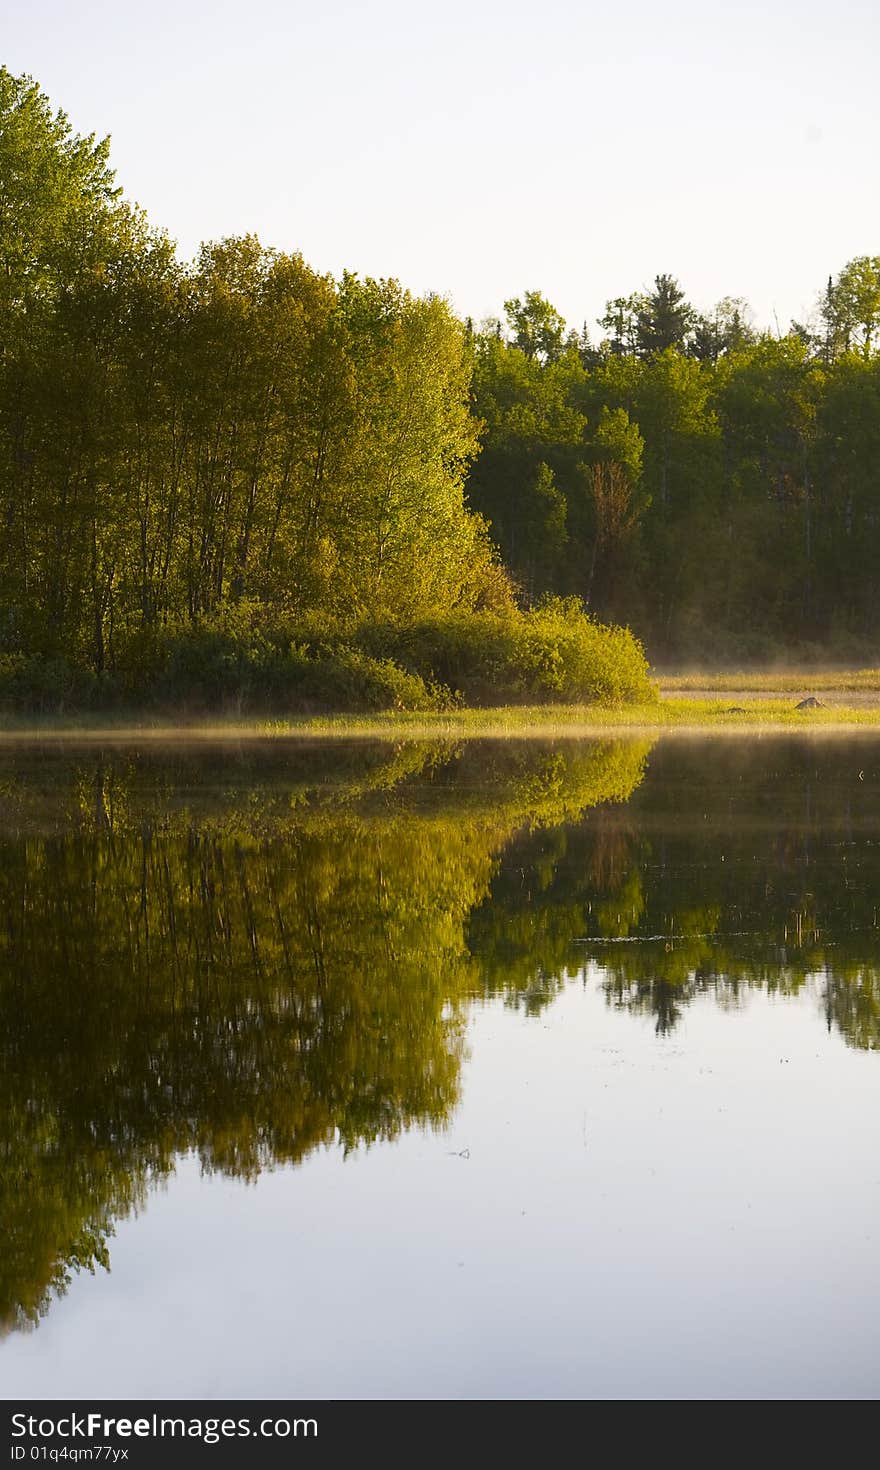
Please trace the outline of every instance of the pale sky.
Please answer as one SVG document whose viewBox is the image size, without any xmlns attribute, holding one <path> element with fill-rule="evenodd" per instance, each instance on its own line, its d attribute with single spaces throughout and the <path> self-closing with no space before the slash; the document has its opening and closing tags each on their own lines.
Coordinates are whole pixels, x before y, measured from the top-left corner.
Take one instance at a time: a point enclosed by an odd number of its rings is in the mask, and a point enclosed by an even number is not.
<svg viewBox="0 0 880 1470">
<path fill-rule="evenodd" d="M 706 308 L 723 295 L 745 295 L 762 326 L 809 314 L 823 282 L 856 254 L 880 254 L 880 91 L 880 10 L 872 0 L 751 0 L 722 4 L 714 0 L 540 0 L 452 0 L 430 7 L 415 0 L 286 0 L 29 0 L 0 0 L 0 58 L 14 73 L 30 72 L 80 132 L 110 133 L 119 183 L 191 256 L 201 240 L 250 231 L 283 250 L 299 250 L 317 270 L 395 276 L 415 291 L 444 293 L 462 315 L 501 314 L 504 298 L 539 288 L 576 327 L 586 318 L 592 333 L 607 298 L 643 288 L 662 270 L 677 276 L 695 305 Z"/>
</svg>

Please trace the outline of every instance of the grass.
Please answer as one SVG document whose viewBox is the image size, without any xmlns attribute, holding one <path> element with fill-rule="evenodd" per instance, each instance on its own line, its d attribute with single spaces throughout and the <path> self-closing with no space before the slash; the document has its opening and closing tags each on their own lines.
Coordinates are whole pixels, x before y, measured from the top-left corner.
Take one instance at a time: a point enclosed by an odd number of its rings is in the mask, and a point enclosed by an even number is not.
<svg viewBox="0 0 880 1470">
<path fill-rule="evenodd" d="M 654 681 L 663 692 L 695 690 L 703 691 L 722 690 L 733 692 L 776 692 L 790 694 L 820 691 L 880 691 L 880 669 L 866 669 L 855 671 L 838 670 L 805 672 L 799 671 L 712 673 L 693 673 L 681 675 L 654 675 Z"/>
<path fill-rule="evenodd" d="M 725 699 L 662 698 L 655 703 L 616 706 L 558 705 L 518 706 L 456 710 L 442 713 L 398 712 L 364 715 L 259 719 L 216 719 L 173 723 L 166 719 L 145 720 L 143 714 L 120 715 L 114 722 L 97 716 L 54 717 L 6 722 L 0 729 L 0 740 L 7 742 L 37 739 L 175 741 L 268 738 L 436 739 L 441 738 L 578 738 L 592 735 L 650 730 L 689 733 L 758 734 L 776 729 L 829 734 L 845 730 L 880 731 L 880 708 L 855 708 L 844 705 L 797 712 L 790 692 L 786 698 L 743 700 L 742 712 L 733 712 Z M 725 678 L 724 689 L 732 688 Z"/>
<path fill-rule="evenodd" d="M 716 731 L 752 733 L 778 727 L 795 730 L 880 729 L 880 709 L 832 708 L 796 712 L 790 700 L 745 701 L 742 713 L 732 713 L 724 700 L 663 699 L 655 703 L 612 706 L 555 705 L 469 709 L 434 715 L 400 713 L 368 717 L 339 717 L 306 721 L 275 721 L 263 726 L 265 733 L 364 736 L 387 733 L 433 737 L 441 735 L 475 738 L 576 738 L 594 733 L 649 730 Z"/>
</svg>

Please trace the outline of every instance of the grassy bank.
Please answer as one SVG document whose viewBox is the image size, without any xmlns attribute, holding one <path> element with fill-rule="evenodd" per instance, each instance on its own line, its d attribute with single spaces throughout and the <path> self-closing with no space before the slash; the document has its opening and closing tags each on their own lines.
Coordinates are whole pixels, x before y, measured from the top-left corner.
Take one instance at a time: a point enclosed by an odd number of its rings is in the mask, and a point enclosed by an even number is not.
<svg viewBox="0 0 880 1470">
<path fill-rule="evenodd" d="M 880 708 L 857 708 L 843 704 L 799 712 L 790 697 L 744 701 L 735 712 L 724 700 L 664 698 L 654 703 L 602 707 L 570 704 L 458 709 L 442 712 L 399 711 L 370 714 L 240 720 L 234 718 L 181 721 L 130 711 L 117 713 L 112 720 L 98 715 L 5 719 L 0 727 L 0 741 L 12 742 L 30 739 L 131 740 L 163 741 L 172 740 L 371 738 L 377 739 L 464 738 L 579 738 L 614 732 L 654 731 L 756 735 L 779 729 L 801 733 L 831 734 L 842 731 L 880 732 Z"/>
<path fill-rule="evenodd" d="M 701 691 L 759 692 L 798 695 L 822 692 L 857 692 L 880 691 L 880 668 L 855 670 L 831 670 L 754 672 L 744 671 L 713 673 L 663 674 L 655 675 L 655 681 L 662 693 Z"/>
</svg>

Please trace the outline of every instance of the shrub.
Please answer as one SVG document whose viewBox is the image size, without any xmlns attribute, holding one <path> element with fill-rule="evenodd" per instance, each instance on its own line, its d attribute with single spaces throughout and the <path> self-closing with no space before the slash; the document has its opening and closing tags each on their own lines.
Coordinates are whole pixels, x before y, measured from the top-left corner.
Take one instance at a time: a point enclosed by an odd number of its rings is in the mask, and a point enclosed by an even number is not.
<svg viewBox="0 0 880 1470">
<path fill-rule="evenodd" d="M 146 676 L 148 693 L 160 702 L 212 708 L 233 705 L 240 709 L 259 693 L 271 654 L 270 646 L 257 635 L 239 636 L 225 629 L 206 625 L 195 625 L 185 629 L 168 633 L 158 644 L 152 677 L 147 669 L 136 670 L 142 679 Z"/>
<path fill-rule="evenodd" d="M 595 623 L 576 599 L 555 599 L 525 614 L 513 608 L 478 612 L 459 611 L 405 625 L 364 621 L 355 627 L 314 619 L 284 626 L 257 626 L 243 614 L 237 619 L 151 630 L 126 646 L 117 675 L 111 681 L 61 659 L 0 655 L 0 706 L 55 712 L 121 699 L 192 711 L 219 709 L 293 713 L 443 709 L 463 698 L 472 703 L 544 701 L 622 702 L 655 698 L 641 646 L 628 630 Z"/>
<path fill-rule="evenodd" d="M 628 629 L 601 625 L 591 618 L 577 599 L 553 599 L 529 612 L 451 614 L 404 627 L 364 624 L 355 635 L 358 645 L 375 656 L 391 658 L 424 679 L 450 687 L 471 702 L 526 699 L 618 703 L 624 701 L 650 701 L 656 698 L 642 646 Z"/>
<path fill-rule="evenodd" d="M 0 705 L 7 709 L 44 713 L 62 713 L 66 708 L 87 706 L 95 702 L 99 694 L 99 681 L 91 670 L 71 663 L 63 657 L 46 658 L 21 654 L 1 654 L 0 659 Z"/>
<path fill-rule="evenodd" d="M 329 643 L 297 642 L 282 647 L 276 639 L 255 631 L 234 632 L 224 627 L 202 625 L 168 633 L 156 650 L 153 674 L 142 681 L 141 691 L 159 703 L 196 708 L 283 712 L 331 712 L 437 708 L 445 692 L 430 689 L 420 676 L 404 670 L 389 659 L 376 658 L 340 642 L 331 631 Z"/>
<path fill-rule="evenodd" d="M 587 614 L 577 599 L 552 599 L 526 616 L 517 659 L 524 669 L 529 687 L 535 694 L 567 700 L 613 703 L 654 700 L 656 693 L 648 678 L 648 665 L 641 645 L 629 629 L 599 624 Z"/>
<path fill-rule="evenodd" d="M 447 701 L 446 692 L 429 686 L 418 674 L 406 671 L 390 659 L 377 658 L 351 647 L 325 648 L 313 654 L 306 647 L 294 645 L 273 670 L 274 682 L 283 684 L 285 697 L 281 702 L 299 710 L 328 712 L 397 710 L 427 710 L 442 707 Z"/>
</svg>

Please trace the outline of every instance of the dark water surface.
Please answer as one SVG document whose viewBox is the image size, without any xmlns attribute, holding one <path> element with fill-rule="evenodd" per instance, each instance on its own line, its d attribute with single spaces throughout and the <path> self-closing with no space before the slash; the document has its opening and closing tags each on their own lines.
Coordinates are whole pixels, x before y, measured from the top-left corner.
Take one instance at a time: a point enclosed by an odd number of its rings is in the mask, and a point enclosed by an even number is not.
<svg viewBox="0 0 880 1470">
<path fill-rule="evenodd" d="M 2 1396 L 424 1397 L 877 1396 L 880 1391 L 880 741 L 778 738 L 430 745 L 254 743 L 155 749 L 9 746 L 0 753 L 0 1391 Z"/>
</svg>

